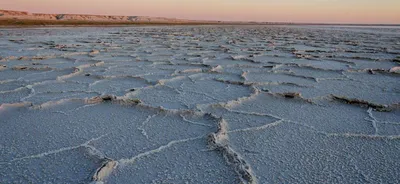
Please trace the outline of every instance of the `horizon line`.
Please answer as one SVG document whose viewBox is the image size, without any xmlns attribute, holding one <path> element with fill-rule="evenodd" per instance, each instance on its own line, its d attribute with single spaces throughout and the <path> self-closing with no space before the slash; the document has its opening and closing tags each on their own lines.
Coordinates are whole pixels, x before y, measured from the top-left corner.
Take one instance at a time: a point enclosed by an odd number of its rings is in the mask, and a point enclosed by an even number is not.
<svg viewBox="0 0 400 184">
<path fill-rule="evenodd" d="M 20 12 L 24 12 L 30 14 L 34 14 L 55 15 L 53 14 L 60 15 L 74 15 L 97 16 L 104 16 L 127 17 L 139 17 L 160 18 L 171 19 L 191 21 L 201 21 L 210 22 L 233 23 L 245 23 L 266 24 L 270 24 L 303 25 L 351 25 L 358 26 L 356 25 L 365 26 L 400 26 L 400 23 L 358 23 L 352 22 L 354 23 L 344 22 L 306 22 L 292 21 L 294 22 L 286 21 L 257 21 L 253 20 L 243 21 L 230 20 L 206 19 L 191 19 L 175 17 L 163 16 L 140 15 L 113 14 L 103 14 L 81 13 L 48 13 L 38 12 L 26 10 L 18 10 L 4 9 L 0 9 L 0 11 Z"/>
</svg>

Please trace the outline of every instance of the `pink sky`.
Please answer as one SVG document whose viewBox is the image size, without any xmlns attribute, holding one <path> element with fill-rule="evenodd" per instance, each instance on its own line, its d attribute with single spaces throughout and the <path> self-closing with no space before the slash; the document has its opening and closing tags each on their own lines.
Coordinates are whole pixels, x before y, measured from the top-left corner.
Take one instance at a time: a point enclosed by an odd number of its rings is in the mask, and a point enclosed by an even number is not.
<svg viewBox="0 0 400 184">
<path fill-rule="evenodd" d="M 155 16 L 205 20 L 258 21 L 283 22 L 338 23 L 377 23 L 400 24 L 400 0 L 57 0 L 0 0 L 0 9 L 19 10 L 28 11 L 36 13 L 65 13 L 88 14 L 125 15 L 132 15 Z"/>
</svg>

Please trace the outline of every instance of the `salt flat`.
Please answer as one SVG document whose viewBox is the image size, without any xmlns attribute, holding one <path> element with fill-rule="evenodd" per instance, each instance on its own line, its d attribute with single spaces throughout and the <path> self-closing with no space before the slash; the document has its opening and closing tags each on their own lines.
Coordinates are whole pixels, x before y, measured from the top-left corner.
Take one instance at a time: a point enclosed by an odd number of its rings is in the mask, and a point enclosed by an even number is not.
<svg viewBox="0 0 400 184">
<path fill-rule="evenodd" d="M 0 183 L 374 183 L 400 183 L 400 31 L 399 27 L 280 26 L 160 26 L 156 27 L 82 28 L 46 28 L 0 29 Z"/>
</svg>

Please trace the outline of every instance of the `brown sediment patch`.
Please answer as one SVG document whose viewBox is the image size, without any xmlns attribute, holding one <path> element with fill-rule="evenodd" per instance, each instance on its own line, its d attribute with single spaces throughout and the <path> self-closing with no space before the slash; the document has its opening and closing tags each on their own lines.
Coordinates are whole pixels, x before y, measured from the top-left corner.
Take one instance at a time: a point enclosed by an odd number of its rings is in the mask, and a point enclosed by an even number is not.
<svg viewBox="0 0 400 184">
<path fill-rule="evenodd" d="M 97 169 L 95 173 L 92 178 L 92 181 L 103 182 L 104 182 L 107 177 L 111 174 L 113 170 L 117 167 L 118 163 L 119 162 L 110 159 L 106 159 L 101 167 Z"/>
<path fill-rule="evenodd" d="M 90 104 L 94 104 L 110 101 L 114 101 L 118 98 L 116 96 L 110 95 L 105 95 L 103 96 L 98 96 L 85 100 L 85 103 Z"/>
<path fill-rule="evenodd" d="M 15 70 L 28 70 L 28 67 L 26 66 L 16 66 L 11 69 Z"/>
<path fill-rule="evenodd" d="M 56 58 L 56 56 L 35 56 L 30 59 L 35 60 L 44 60 L 54 58 Z"/>
<path fill-rule="evenodd" d="M 271 95 L 277 97 L 285 98 L 290 99 L 297 100 L 307 103 L 312 104 L 316 104 L 311 100 L 313 99 L 308 99 L 303 97 L 301 94 L 302 93 L 297 92 L 293 92 L 277 93 L 265 92 L 266 94 Z"/>
<path fill-rule="evenodd" d="M 376 74 L 378 72 L 379 73 L 383 73 L 388 72 L 386 70 L 382 69 L 367 69 L 368 73 L 372 74 Z"/>
<path fill-rule="evenodd" d="M 249 58 L 250 56 L 249 57 L 242 55 L 232 55 L 231 54 L 230 59 L 234 60 L 245 61 L 253 63 L 261 63 L 257 61 L 256 61 L 253 59 Z"/>
<path fill-rule="evenodd" d="M 19 60 L 28 60 L 29 58 L 25 56 L 22 56 L 17 59 Z"/>
<path fill-rule="evenodd" d="M 4 70 L 8 67 L 6 65 L 0 65 L 0 71 Z"/>
<path fill-rule="evenodd" d="M 246 86 L 250 86 L 253 84 L 249 83 L 248 83 L 240 81 L 235 81 L 220 79 L 213 79 L 216 81 L 228 84 L 239 85 Z"/>
<path fill-rule="evenodd" d="M 15 66 L 11 69 L 14 70 L 19 70 L 23 71 L 27 70 L 36 71 L 48 71 L 53 69 L 47 66 L 39 68 L 35 67 L 23 66 Z"/>
<path fill-rule="evenodd" d="M 117 98 L 116 96 L 112 95 L 105 95 L 101 96 L 97 96 L 89 99 L 85 99 L 84 102 L 87 104 L 98 104 L 106 102 L 111 102 L 116 104 L 129 106 L 134 105 L 138 105 L 142 103 L 142 101 L 138 99 L 122 98 Z"/>
<path fill-rule="evenodd" d="M 357 105 L 363 107 L 369 107 L 374 109 L 378 111 L 384 112 L 388 112 L 392 111 L 392 109 L 389 105 L 385 105 L 377 104 L 362 100 L 358 99 L 345 97 L 343 96 L 339 96 L 331 95 L 331 97 L 332 99 L 337 101 L 342 102 L 349 104 Z"/>
<path fill-rule="evenodd" d="M 99 54 L 101 52 L 98 50 L 94 50 L 90 51 L 89 55 L 93 56 L 94 55 Z"/>
<path fill-rule="evenodd" d="M 394 67 L 390 69 L 389 72 L 394 73 L 400 74 L 400 67 Z"/>
<path fill-rule="evenodd" d="M 0 104 L 0 113 L 5 110 L 11 108 L 16 108 L 27 107 L 31 107 L 32 105 L 32 103 L 26 102 L 22 102 L 20 103 L 14 103 L 10 104 L 6 103 L 4 104 Z"/>
<path fill-rule="evenodd" d="M 62 100 L 54 101 L 49 101 L 39 105 L 34 105 L 30 108 L 35 109 L 46 109 L 66 103 L 74 101 L 81 101 L 81 99 L 60 99 Z"/>
<path fill-rule="evenodd" d="M 300 98 L 302 97 L 300 93 L 296 92 L 289 92 L 281 94 L 286 98 L 297 98 L 295 97 Z"/>
<path fill-rule="evenodd" d="M 0 56 L 0 61 L 8 61 L 17 59 L 18 58 L 14 56 L 10 56 L 2 57 Z"/>
</svg>

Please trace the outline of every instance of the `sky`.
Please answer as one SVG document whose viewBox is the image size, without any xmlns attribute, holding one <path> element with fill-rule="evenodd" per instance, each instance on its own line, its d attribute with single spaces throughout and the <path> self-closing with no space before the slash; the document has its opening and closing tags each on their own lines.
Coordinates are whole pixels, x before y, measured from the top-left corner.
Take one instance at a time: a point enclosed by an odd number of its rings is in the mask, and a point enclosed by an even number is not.
<svg viewBox="0 0 400 184">
<path fill-rule="evenodd" d="M 33 13 L 88 14 L 143 16 L 153 16 L 177 18 L 201 20 L 251 21 L 274 22 L 339 23 L 363 23 L 367 24 L 371 23 L 386 24 L 400 24 L 400 0 L 0 0 L 0 9 L 29 11 Z"/>
</svg>

